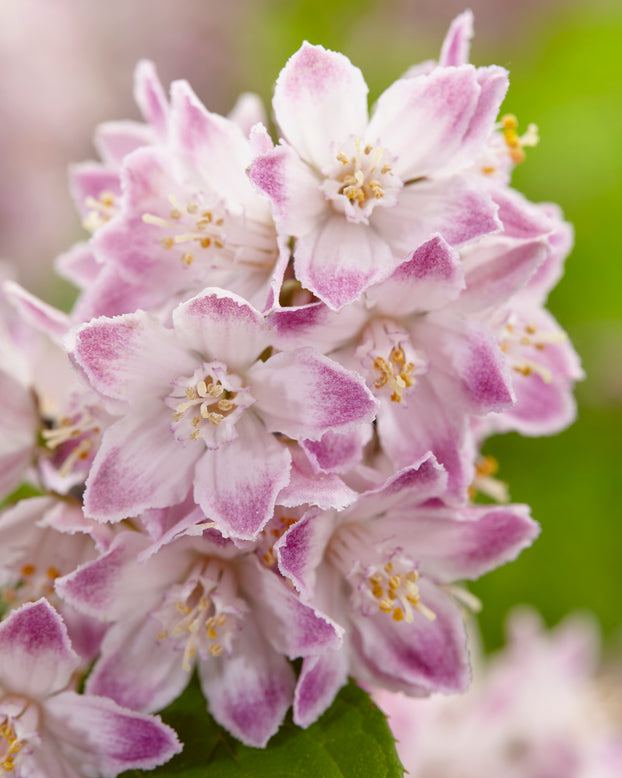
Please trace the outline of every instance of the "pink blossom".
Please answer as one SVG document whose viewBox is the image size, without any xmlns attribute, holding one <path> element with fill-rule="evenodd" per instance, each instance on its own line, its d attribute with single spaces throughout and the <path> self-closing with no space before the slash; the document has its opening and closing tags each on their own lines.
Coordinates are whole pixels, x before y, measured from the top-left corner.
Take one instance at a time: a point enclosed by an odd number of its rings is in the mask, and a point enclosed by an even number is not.
<svg viewBox="0 0 622 778">
<path fill-rule="evenodd" d="M 57 609 L 64 619 L 74 648 L 87 666 L 97 655 L 105 629 L 96 620 L 79 613 L 61 601 L 55 591 L 56 579 L 74 570 L 77 565 L 97 557 L 97 551 L 105 549 L 111 538 L 110 528 L 84 518 L 81 505 L 74 499 L 45 496 L 22 500 L 0 514 L 0 588 L 2 605 L 10 610 L 44 597 Z"/>
<path fill-rule="evenodd" d="M 526 506 L 484 507 L 455 507 L 442 501 L 448 481 L 445 472 L 431 456 L 418 465 L 403 469 L 377 487 L 362 494 L 355 504 L 338 514 L 312 509 L 289 528 L 275 546 L 280 571 L 291 579 L 304 601 L 314 604 L 346 629 L 346 642 L 340 652 L 325 652 L 320 658 L 305 660 L 294 710 L 295 721 L 305 724 L 329 704 L 348 672 L 364 682 L 419 696 L 435 691 L 452 692 L 464 690 L 470 680 L 461 612 L 452 596 L 452 582 L 474 578 L 515 557 L 538 533 L 537 525 L 529 518 Z"/>
<path fill-rule="evenodd" d="M 73 169 L 73 195 L 93 238 L 86 244 L 80 244 L 59 260 L 62 272 L 84 288 L 75 313 L 85 319 L 101 314 L 112 315 L 140 308 L 170 311 L 177 301 L 191 297 L 206 286 L 217 286 L 235 291 L 262 308 L 273 302 L 288 255 L 283 242 L 277 239 L 268 200 L 254 189 L 244 172 L 253 157 L 253 146 L 236 121 L 208 112 L 185 81 L 172 84 L 170 104 L 150 62 L 143 62 L 137 67 L 135 93 L 148 125 L 120 121 L 101 126 L 96 139 L 104 163 L 85 163 Z M 261 115 L 254 99 L 248 97 L 240 120 L 246 122 Z"/>
<path fill-rule="evenodd" d="M 418 778 L 465 778 L 496 775 L 513 778 L 615 778 L 622 768 L 622 732 L 618 723 L 610 718 L 599 682 L 594 676 L 597 656 L 597 644 L 594 625 L 584 617 L 569 618 L 549 633 L 534 612 L 514 612 L 509 622 L 509 642 L 504 650 L 480 666 L 472 688 L 462 697 L 433 699 L 423 702 L 383 691 L 375 692 L 376 701 L 389 716 L 389 723 L 398 741 L 397 748 L 407 770 Z"/>
<path fill-rule="evenodd" d="M 211 714 L 238 738 L 250 745 L 263 747 L 281 723 L 294 695 L 295 675 L 285 657 L 314 656 L 337 648 L 341 640 L 341 629 L 313 607 L 304 604 L 278 573 L 259 561 L 252 548 L 244 554 L 212 529 L 197 538 L 180 538 L 160 548 L 137 532 L 121 532 L 104 555 L 59 581 L 59 591 L 73 606 L 113 624 L 105 637 L 101 654 L 87 683 L 89 692 L 109 696 L 122 704 L 144 711 L 158 710 L 177 697 L 188 682 L 196 664 Z"/>
<path fill-rule="evenodd" d="M 103 697 L 79 695 L 72 690 L 72 675 L 81 662 L 72 649 L 62 620 L 45 600 L 22 605 L 0 624 L 0 760 L 0 767 L 23 778 L 76 778 L 80 776 L 113 778 L 123 771 L 133 768 L 151 769 L 165 762 L 182 749 L 174 732 L 157 717 L 133 712 Z"/>
<path fill-rule="evenodd" d="M 495 206 L 479 180 L 465 172 L 486 145 L 507 86 L 506 72 L 501 68 L 446 67 L 397 81 L 382 94 L 369 121 L 367 113 L 367 87 L 360 72 L 343 55 L 305 43 L 281 72 L 275 90 L 274 111 L 284 139 L 275 149 L 259 155 L 250 168 L 251 180 L 272 199 L 278 231 L 295 237 L 294 266 L 298 280 L 334 309 L 355 300 L 370 285 L 384 279 L 412 251 L 438 232 L 452 245 L 460 245 L 499 229 Z"/>
<path fill-rule="evenodd" d="M 73 359 L 119 420 L 106 430 L 90 472 L 84 497 L 86 514 L 102 520 L 116 521 L 149 508 L 166 507 L 184 499 L 192 487 L 195 500 L 227 536 L 253 539 L 272 515 L 277 494 L 289 483 L 291 454 L 273 433 L 278 432 L 294 439 L 318 439 L 329 429 L 345 430 L 373 417 L 376 406 L 360 378 L 308 348 L 285 351 L 260 359 L 273 340 L 271 328 L 258 311 L 233 293 L 208 289 L 173 311 L 173 329 L 164 328 L 154 317 L 141 311 L 112 319 L 101 318 L 81 327 L 76 334 Z"/>
</svg>

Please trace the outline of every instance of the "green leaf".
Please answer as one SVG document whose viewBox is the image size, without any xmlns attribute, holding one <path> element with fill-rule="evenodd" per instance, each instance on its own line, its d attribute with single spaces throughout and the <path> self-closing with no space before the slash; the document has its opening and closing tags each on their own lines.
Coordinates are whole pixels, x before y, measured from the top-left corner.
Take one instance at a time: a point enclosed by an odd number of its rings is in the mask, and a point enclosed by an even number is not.
<svg viewBox="0 0 622 778">
<path fill-rule="evenodd" d="M 164 721 L 175 728 L 184 744 L 184 751 L 167 764 L 149 773 L 135 770 L 124 773 L 123 778 L 143 778 L 147 775 L 181 778 L 303 778 L 314 776 L 321 778 L 343 778 L 366 775 L 376 778 L 402 778 L 404 771 L 396 751 L 394 739 L 383 714 L 372 701 L 369 695 L 352 682 L 343 688 L 329 710 L 315 723 L 305 730 L 294 725 L 290 716 L 264 750 L 245 746 L 216 724 L 206 711 L 206 704 L 196 678 L 183 695 L 161 714 Z"/>
<path fill-rule="evenodd" d="M 24 482 L 9 495 L 5 499 L 0 502 L 0 511 L 10 507 L 23 499 L 40 496 L 45 496 L 46 493 L 35 486 L 27 482 Z"/>
</svg>

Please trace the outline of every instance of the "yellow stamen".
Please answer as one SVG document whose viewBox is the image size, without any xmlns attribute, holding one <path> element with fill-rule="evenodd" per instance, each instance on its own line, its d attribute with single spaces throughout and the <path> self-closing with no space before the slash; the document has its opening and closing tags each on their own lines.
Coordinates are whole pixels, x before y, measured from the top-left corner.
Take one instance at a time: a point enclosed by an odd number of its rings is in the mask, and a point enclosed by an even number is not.
<svg viewBox="0 0 622 778">
<path fill-rule="evenodd" d="M 524 148 L 537 145 L 539 141 L 537 127 L 535 124 L 529 124 L 526 132 L 520 137 L 517 132 L 518 120 L 513 114 L 506 114 L 502 118 L 500 123 L 509 155 L 515 165 L 523 162 L 525 158 Z"/>
</svg>

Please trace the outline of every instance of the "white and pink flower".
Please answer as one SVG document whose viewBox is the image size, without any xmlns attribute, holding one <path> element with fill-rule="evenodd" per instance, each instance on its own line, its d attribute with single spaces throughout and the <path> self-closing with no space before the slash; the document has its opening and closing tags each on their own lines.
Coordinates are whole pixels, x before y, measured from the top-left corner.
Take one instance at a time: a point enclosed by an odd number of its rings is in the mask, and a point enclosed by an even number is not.
<svg viewBox="0 0 622 778">
<path fill-rule="evenodd" d="M 529 516 L 527 506 L 475 507 L 457 508 L 442 501 L 447 488 L 447 474 L 431 455 L 418 466 L 407 467 L 378 486 L 362 494 L 355 504 L 341 512 L 310 510 L 287 530 L 275 546 L 280 572 L 291 580 L 305 602 L 311 602 L 347 630 L 343 649 L 305 660 L 294 707 L 294 719 L 305 724 L 326 706 L 349 674 L 366 683 L 421 696 L 436 691 L 448 693 L 465 690 L 469 680 L 466 640 L 460 607 L 459 591 L 452 588 L 455 581 L 474 578 L 512 559 L 538 535 L 538 527 Z"/>
<path fill-rule="evenodd" d="M 375 416 L 375 402 L 359 377 L 307 347 L 269 355 L 273 339 L 270 326 L 258 311 L 233 293 L 209 289 L 174 310 L 172 330 L 165 327 L 152 316 L 141 311 L 110 319 L 99 318 L 77 330 L 72 358 L 119 420 L 106 431 L 88 478 L 84 499 L 87 516 L 114 522 L 149 508 L 166 507 L 184 499 L 190 488 L 205 514 L 227 535 L 252 540 L 271 517 L 278 492 L 290 482 L 291 454 L 274 432 L 295 439 L 319 439 L 327 430 L 346 430 Z"/>
<path fill-rule="evenodd" d="M 24 778 L 100 778 L 113 778 L 120 773 L 133 768 L 152 769 L 165 762 L 182 748 L 173 730 L 156 717 L 134 712 L 118 705 L 108 698 L 74 692 L 73 674 L 81 662 L 71 647 L 64 624 L 46 600 L 22 605 L 0 624 L 0 768 Z"/>
<path fill-rule="evenodd" d="M 106 553 L 58 582 L 59 592 L 69 603 L 88 614 L 112 623 L 102 646 L 101 654 L 87 682 L 89 693 L 105 695 L 136 710 L 150 711 L 159 710 L 175 699 L 189 682 L 192 670 L 196 665 L 211 714 L 239 739 L 252 746 L 263 746 L 278 728 L 292 702 L 296 678 L 287 658 L 314 656 L 339 648 L 343 630 L 311 605 L 305 605 L 278 573 L 261 564 L 252 549 L 244 554 L 214 530 L 207 530 L 200 538 L 182 537 L 157 550 L 145 535 L 135 532 L 120 533 Z"/>
<path fill-rule="evenodd" d="M 359 70 L 343 55 L 306 43 L 286 64 L 277 81 L 273 104 L 276 118 L 284 139 L 276 148 L 259 155 L 250 168 L 251 180 L 272 199 L 278 231 L 296 238 L 294 269 L 301 283 L 334 309 L 356 300 L 367 287 L 386 278 L 413 250 L 438 232 L 453 246 L 460 246 L 500 228 L 495 205 L 478 177 L 465 172 L 487 145 L 501 101 L 507 89 L 507 73 L 503 68 L 444 67 L 409 78 L 399 79 L 381 95 L 370 119 L 367 110 L 367 87 Z"/>
</svg>

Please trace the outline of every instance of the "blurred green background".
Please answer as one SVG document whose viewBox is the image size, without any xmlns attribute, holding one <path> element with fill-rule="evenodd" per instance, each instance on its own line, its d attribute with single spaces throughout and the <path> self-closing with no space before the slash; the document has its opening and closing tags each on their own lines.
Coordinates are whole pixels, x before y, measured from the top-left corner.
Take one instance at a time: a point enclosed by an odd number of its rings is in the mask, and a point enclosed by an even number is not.
<svg viewBox="0 0 622 778">
<path fill-rule="evenodd" d="M 550 297 L 550 308 L 569 333 L 582 357 L 588 377 L 577 389 L 579 420 L 559 437 L 525 440 L 514 434 L 492 438 L 485 449 L 500 461 L 500 477 L 509 483 L 513 501 L 529 503 L 544 532 L 534 546 L 515 562 L 478 581 L 472 588 L 485 604 L 480 619 L 488 649 L 501 644 L 504 613 L 516 603 L 533 603 L 551 624 L 575 609 L 593 609 L 610 641 L 622 625 L 622 510 L 622 444 L 622 260 L 618 237 L 622 219 L 622 4 L 615 2 L 580 2 L 481 0 L 470 5 L 476 13 L 472 60 L 477 65 L 496 63 L 511 70 L 511 88 L 503 110 L 517 114 L 523 130 L 530 121 L 539 125 L 541 141 L 515 173 L 514 184 L 533 201 L 557 201 L 576 229 L 576 247 L 567 263 L 566 275 Z M 142 3 L 144 23 L 124 0 L 109 0 L 95 24 L 84 18 L 92 36 L 103 35 L 102 14 L 114 18 L 103 39 L 101 61 L 92 67 L 90 89 L 105 95 L 88 114 L 83 97 L 72 98 L 89 129 L 69 146 L 72 160 L 90 155 L 86 138 L 98 120 L 136 115 L 131 105 L 131 63 L 143 55 L 154 58 L 164 81 L 186 75 L 212 110 L 229 111 L 239 91 L 254 90 L 268 101 L 279 70 L 304 39 L 343 51 L 366 75 L 372 99 L 414 62 L 437 57 L 445 30 L 462 4 L 399 0 L 251 0 L 179 2 L 158 28 L 161 2 Z M 33 258 L 26 233 L 9 242 L 9 219 L 0 220 L 0 255 L 21 260 L 17 271 L 24 283 L 50 299 L 63 293 L 60 286 L 51 287 L 45 269 L 60 246 L 68 247 L 79 232 L 74 215 L 71 222 Z M 70 64 L 60 81 L 44 83 L 48 66 L 45 37 L 40 28 L 27 52 L 44 63 L 24 100 L 37 101 L 52 85 L 70 94 L 83 62 Z M 5 63 L 20 68 L 19 59 L 11 60 L 11 45 L 23 59 L 25 47 L 0 38 L 0 57 L 4 86 L 10 74 Z M 16 0 L 0 0 L 0 12 L 17 13 Z M 0 195 L 0 208 L 15 204 L 14 192 Z M 57 199 L 71 211 L 63 181 Z M 68 8 L 85 13 L 85 4 L 64 0 Z M 74 38 L 64 47 L 76 58 Z M 63 137 L 71 130 L 69 121 L 62 128 Z M 10 138 L 3 139 L 5 157 Z"/>
</svg>

